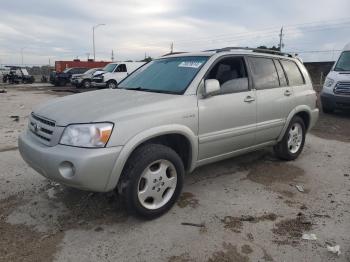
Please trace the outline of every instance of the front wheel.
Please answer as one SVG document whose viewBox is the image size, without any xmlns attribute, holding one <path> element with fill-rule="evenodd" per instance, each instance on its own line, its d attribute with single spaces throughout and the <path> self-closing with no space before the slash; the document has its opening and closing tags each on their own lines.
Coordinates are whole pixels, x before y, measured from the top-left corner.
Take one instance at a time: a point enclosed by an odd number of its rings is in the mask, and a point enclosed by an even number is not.
<svg viewBox="0 0 350 262">
<path fill-rule="evenodd" d="M 91 81 L 89 80 L 83 80 L 83 82 L 81 84 L 82 87 L 86 89 L 89 89 L 91 86 Z"/>
<path fill-rule="evenodd" d="M 129 212 L 147 219 L 153 219 L 158 217 L 167 212 L 174 204 L 178 198 L 181 192 L 183 184 L 184 170 L 183 162 L 176 152 L 170 148 L 166 146 L 158 144 L 146 144 L 137 149 L 132 155 L 128 161 L 122 175 L 122 184 L 126 187 L 122 190 L 122 194 Z"/>
<path fill-rule="evenodd" d="M 302 151 L 304 146 L 305 140 L 306 130 L 304 122 L 302 118 L 296 116 L 292 118 L 292 119 L 282 139 L 274 148 L 275 153 L 280 159 L 287 160 L 293 160 L 297 158 Z"/>
<path fill-rule="evenodd" d="M 106 87 L 110 89 L 113 89 L 117 87 L 117 82 L 113 80 L 111 80 L 107 82 Z"/>
</svg>

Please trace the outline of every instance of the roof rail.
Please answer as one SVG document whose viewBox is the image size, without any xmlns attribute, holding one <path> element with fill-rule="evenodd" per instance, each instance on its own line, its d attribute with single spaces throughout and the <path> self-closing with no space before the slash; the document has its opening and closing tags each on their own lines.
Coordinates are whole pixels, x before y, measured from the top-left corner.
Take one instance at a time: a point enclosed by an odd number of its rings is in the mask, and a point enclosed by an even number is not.
<svg viewBox="0 0 350 262">
<path fill-rule="evenodd" d="M 296 57 L 292 54 L 283 52 L 269 49 L 256 48 L 242 47 L 224 47 L 224 48 L 207 50 L 203 51 L 205 52 L 215 52 L 217 53 L 226 51 L 237 50 L 248 50 L 253 52 L 266 53 L 278 55 L 283 56 L 292 57 Z"/>
</svg>

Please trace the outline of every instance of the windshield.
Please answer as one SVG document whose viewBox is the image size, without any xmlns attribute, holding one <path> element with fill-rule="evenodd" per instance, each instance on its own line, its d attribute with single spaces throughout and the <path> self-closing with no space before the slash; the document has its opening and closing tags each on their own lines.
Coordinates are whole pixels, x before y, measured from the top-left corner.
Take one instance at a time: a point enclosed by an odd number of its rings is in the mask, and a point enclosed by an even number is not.
<svg viewBox="0 0 350 262">
<path fill-rule="evenodd" d="M 350 71 L 350 51 L 344 51 L 346 52 L 342 52 L 341 56 L 340 56 L 334 69 L 334 71 Z"/>
<path fill-rule="evenodd" d="M 103 69 L 103 71 L 109 72 L 113 72 L 115 68 L 117 65 L 118 64 L 110 64 L 106 65 Z"/>
<path fill-rule="evenodd" d="M 145 91 L 167 93 L 182 94 L 208 59 L 208 56 L 190 56 L 186 57 L 172 57 L 159 59 L 151 62 L 141 68 L 121 82 L 118 88 L 131 89 L 135 89 Z"/>
<path fill-rule="evenodd" d="M 87 70 L 84 74 L 92 74 L 97 70 L 95 69 L 91 69 Z"/>
</svg>

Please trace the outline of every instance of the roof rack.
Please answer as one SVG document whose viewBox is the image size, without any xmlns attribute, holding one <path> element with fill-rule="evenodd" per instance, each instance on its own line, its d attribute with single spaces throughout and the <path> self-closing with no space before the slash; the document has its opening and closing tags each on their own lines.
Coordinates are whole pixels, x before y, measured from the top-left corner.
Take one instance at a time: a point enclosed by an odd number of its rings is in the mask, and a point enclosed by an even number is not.
<svg viewBox="0 0 350 262">
<path fill-rule="evenodd" d="M 224 47 L 224 48 L 207 50 L 203 51 L 205 52 L 215 52 L 217 53 L 226 51 L 237 50 L 248 50 L 253 52 L 266 53 L 278 55 L 283 56 L 292 57 L 296 57 L 292 54 L 283 52 L 269 49 L 256 48 L 242 47 Z"/>
</svg>

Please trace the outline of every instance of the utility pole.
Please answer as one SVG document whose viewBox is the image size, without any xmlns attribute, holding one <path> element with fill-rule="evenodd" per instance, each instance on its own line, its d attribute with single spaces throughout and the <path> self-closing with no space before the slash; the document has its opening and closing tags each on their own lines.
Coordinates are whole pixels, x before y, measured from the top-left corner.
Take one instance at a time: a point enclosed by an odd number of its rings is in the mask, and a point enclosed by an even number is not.
<svg viewBox="0 0 350 262">
<path fill-rule="evenodd" d="M 95 30 L 97 27 L 105 25 L 106 24 L 97 24 L 92 27 L 93 35 L 93 50 L 94 62 L 95 60 Z"/>
<path fill-rule="evenodd" d="M 280 37 L 279 47 L 279 51 L 282 51 L 283 45 L 284 47 L 283 40 L 283 25 L 280 31 L 279 37 Z"/>
<path fill-rule="evenodd" d="M 173 46 L 174 48 L 173 42 L 171 42 L 170 49 L 170 53 L 173 53 Z"/>
<path fill-rule="evenodd" d="M 87 61 L 89 61 L 89 59 L 90 53 L 86 53 L 87 57 Z"/>
<path fill-rule="evenodd" d="M 111 61 L 114 62 L 114 52 L 112 48 L 111 57 Z"/>
<path fill-rule="evenodd" d="M 27 47 L 22 47 L 21 50 L 21 63 L 23 67 L 24 60 L 23 55 L 24 57 L 23 52 L 23 50 Z"/>
</svg>

